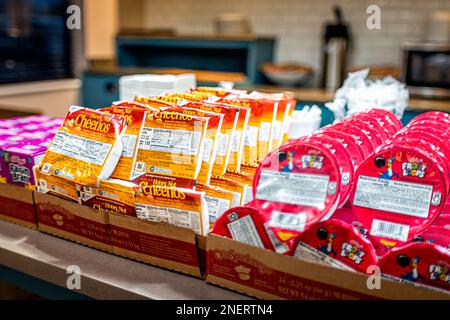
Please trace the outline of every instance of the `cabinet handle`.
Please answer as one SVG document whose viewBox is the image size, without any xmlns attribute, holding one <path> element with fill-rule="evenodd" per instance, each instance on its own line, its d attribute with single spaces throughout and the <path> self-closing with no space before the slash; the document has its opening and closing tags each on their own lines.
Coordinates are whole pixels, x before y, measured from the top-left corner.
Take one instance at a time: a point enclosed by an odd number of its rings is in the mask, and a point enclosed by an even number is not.
<svg viewBox="0 0 450 320">
<path fill-rule="evenodd" d="M 114 93 L 118 91 L 118 87 L 117 84 L 110 82 L 111 83 L 107 83 L 105 86 L 106 91 L 108 91 L 110 93 Z"/>
</svg>

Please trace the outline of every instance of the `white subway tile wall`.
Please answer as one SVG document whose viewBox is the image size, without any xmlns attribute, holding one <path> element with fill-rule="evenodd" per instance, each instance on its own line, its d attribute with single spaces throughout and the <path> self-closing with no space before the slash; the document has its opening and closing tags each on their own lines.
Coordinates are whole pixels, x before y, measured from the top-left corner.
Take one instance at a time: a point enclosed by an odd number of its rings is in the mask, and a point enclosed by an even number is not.
<svg viewBox="0 0 450 320">
<path fill-rule="evenodd" d="M 244 13 L 249 19 L 255 34 L 275 36 L 279 39 L 275 57 L 276 61 L 289 61 L 305 63 L 318 69 L 321 57 L 320 53 L 324 23 L 333 19 L 332 6 L 337 3 L 342 7 L 345 20 L 351 25 L 353 40 L 353 49 L 350 60 L 351 66 L 382 64 L 400 65 L 400 44 L 407 41 L 419 41 L 423 39 L 428 15 L 435 10 L 450 9 L 450 0 L 444 0 L 285 0 L 145 0 L 144 9 L 144 26 L 148 28 L 159 28 L 163 27 L 172 28 L 182 34 L 210 34 L 214 32 L 214 20 L 222 13 Z M 378 5 L 381 9 L 381 30 L 371 30 L 367 28 L 366 21 L 369 15 L 366 11 L 369 5 Z"/>
</svg>

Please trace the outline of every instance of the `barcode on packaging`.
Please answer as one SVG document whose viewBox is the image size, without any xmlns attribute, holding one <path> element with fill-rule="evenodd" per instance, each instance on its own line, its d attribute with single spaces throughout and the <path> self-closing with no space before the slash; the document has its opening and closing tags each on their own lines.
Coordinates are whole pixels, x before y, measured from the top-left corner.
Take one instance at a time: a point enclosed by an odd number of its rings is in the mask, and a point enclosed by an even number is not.
<svg viewBox="0 0 450 320">
<path fill-rule="evenodd" d="M 290 250 L 289 249 L 288 245 L 286 243 L 282 242 L 278 239 L 274 233 L 267 224 L 264 224 L 264 227 L 274 248 L 276 252 L 282 254 L 283 254 Z"/>
<path fill-rule="evenodd" d="M 410 227 L 407 225 L 395 223 L 374 219 L 372 223 L 370 234 L 376 236 L 388 238 L 398 240 L 404 242 L 406 242 L 408 238 L 409 232 Z"/>
</svg>

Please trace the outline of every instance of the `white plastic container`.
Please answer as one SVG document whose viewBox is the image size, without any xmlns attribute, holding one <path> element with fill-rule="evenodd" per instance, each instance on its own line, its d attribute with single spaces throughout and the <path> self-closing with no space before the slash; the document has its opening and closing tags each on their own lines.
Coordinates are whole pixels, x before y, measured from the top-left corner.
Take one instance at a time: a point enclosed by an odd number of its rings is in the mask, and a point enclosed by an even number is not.
<svg viewBox="0 0 450 320">
<path fill-rule="evenodd" d="M 311 134 L 319 129 L 321 122 L 322 118 L 321 111 L 318 106 L 314 106 L 311 107 L 307 106 L 301 110 L 296 110 L 294 111 L 290 120 L 290 124 L 288 134 L 289 139 L 293 139 L 297 138 Z"/>
</svg>

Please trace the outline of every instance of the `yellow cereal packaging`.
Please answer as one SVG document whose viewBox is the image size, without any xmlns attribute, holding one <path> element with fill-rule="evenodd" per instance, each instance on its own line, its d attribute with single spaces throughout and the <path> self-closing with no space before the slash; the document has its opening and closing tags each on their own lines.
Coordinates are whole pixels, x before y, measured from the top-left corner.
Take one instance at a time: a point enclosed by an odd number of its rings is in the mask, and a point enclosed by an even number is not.
<svg viewBox="0 0 450 320">
<path fill-rule="evenodd" d="M 118 179 L 105 179 L 100 181 L 100 187 L 89 187 L 83 186 L 81 187 L 80 196 L 81 204 L 92 208 L 96 211 L 102 212 L 103 211 L 109 211 L 131 216 L 136 216 L 135 205 L 135 193 L 139 186 L 131 182 Z"/>
<path fill-rule="evenodd" d="M 136 211 L 137 217 L 151 222 L 166 223 L 180 227 L 191 229 L 196 233 L 205 236 L 209 230 L 208 215 L 208 209 L 204 198 L 205 193 L 182 188 L 162 186 L 160 185 L 143 184 L 136 195 Z"/>
<path fill-rule="evenodd" d="M 223 175 L 226 171 L 227 166 L 231 155 L 231 150 L 232 138 L 236 129 L 239 117 L 239 108 L 219 103 L 201 102 L 188 102 L 185 107 L 223 114 L 224 116 L 222 127 L 222 129 L 219 135 L 219 139 L 215 163 L 212 170 L 212 175 Z"/>
<path fill-rule="evenodd" d="M 188 115 L 176 112 L 164 111 L 159 111 L 153 113 L 147 114 L 144 126 L 140 137 L 136 161 L 133 172 L 133 180 L 144 174 L 148 173 L 158 175 L 163 175 L 195 181 L 200 171 L 202 160 L 205 137 L 209 118 Z"/>
<path fill-rule="evenodd" d="M 168 107 L 175 106 L 181 104 L 184 100 L 184 99 L 177 97 L 166 96 L 148 97 L 137 96 L 134 98 L 134 102 L 142 104 L 148 107 L 154 108 L 155 109 L 159 109 L 162 107 Z"/>
<path fill-rule="evenodd" d="M 40 171 L 38 166 L 34 166 L 33 169 L 36 180 L 36 188 L 38 192 L 52 195 L 74 202 L 80 203 L 79 195 L 79 191 L 80 187 L 75 183 L 65 179 L 55 176 L 45 174 Z"/>
<path fill-rule="evenodd" d="M 226 175 L 225 173 L 224 177 L 236 182 L 243 186 L 243 188 L 241 204 L 244 205 L 253 200 L 253 196 L 252 191 L 254 174 L 253 176 L 251 173 L 243 172 L 244 171 L 227 170 Z"/>
<path fill-rule="evenodd" d="M 97 186 L 100 180 L 108 178 L 114 170 L 120 158 L 123 148 L 121 138 L 123 132 L 126 127 L 126 119 L 121 116 L 76 106 L 71 106 L 69 111 L 62 125 L 57 132 L 49 146 L 40 165 L 40 170 L 45 174 L 49 174 L 60 177 L 81 185 L 92 186 Z"/>
<path fill-rule="evenodd" d="M 224 189 L 233 193 L 233 196 L 232 207 L 240 206 L 242 204 L 243 200 L 243 196 L 245 189 L 245 184 L 238 182 L 222 176 L 214 176 L 214 174 L 211 178 L 210 185 Z"/>
<path fill-rule="evenodd" d="M 147 112 L 147 108 L 145 106 L 141 106 L 128 103 L 119 103 L 110 107 L 101 109 L 102 112 L 124 116 L 127 122 L 127 127 L 122 137 L 123 150 L 121 156 L 117 165 L 111 176 L 113 178 L 128 180 L 132 179 L 132 170 L 135 164 L 138 147 L 138 142 L 144 123 Z"/>
<path fill-rule="evenodd" d="M 234 196 L 233 192 L 217 187 L 208 185 L 201 184 L 197 184 L 195 191 L 205 192 L 205 198 L 206 204 L 208 208 L 209 220 L 210 226 L 226 211 L 231 208 L 233 201 Z"/>
<path fill-rule="evenodd" d="M 165 111 L 176 112 L 183 114 L 194 116 L 205 117 L 209 119 L 205 138 L 203 144 L 204 144 L 201 168 L 197 178 L 197 183 L 208 184 L 212 173 L 212 170 L 214 166 L 218 148 L 219 140 L 224 116 L 223 114 L 185 107 L 174 107 L 163 110 Z"/>
<path fill-rule="evenodd" d="M 289 97 L 286 99 L 288 100 L 287 103 L 289 107 L 288 113 L 286 118 L 283 124 L 283 139 L 281 143 L 283 143 L 290 139 L 288 134 L 289 132 L 290 123 L 292 115 L 296 107 L 297 102 L 295 98 Z"/>
</svg>

